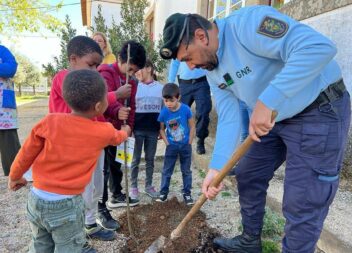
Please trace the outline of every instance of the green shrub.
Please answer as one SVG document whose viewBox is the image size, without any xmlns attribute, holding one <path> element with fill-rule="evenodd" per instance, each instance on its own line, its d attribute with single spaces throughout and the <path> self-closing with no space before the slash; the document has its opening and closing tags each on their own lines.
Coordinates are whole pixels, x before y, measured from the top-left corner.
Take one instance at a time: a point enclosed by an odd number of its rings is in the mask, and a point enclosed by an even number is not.
<svg viewBox="0 0 352 253">
<path fill-rule="evenodd" d="M 284 231 L 284 227 L 285 221 L 283 218 L 269 208 L 264 209 L 266 212 L 264 218 L 264 224 L 262 232 L 262 236 L 265 238 L 269 238 L 273 240 L 274 241 L 280 241 Z"/>
<path fill-rule="evenodd" d="M 277 243 L 269 240 L 266 240 L 262 242 L 262 247 L 263 253 L 279 253 L 281 252 L 280 248 Z"/>
</svg>

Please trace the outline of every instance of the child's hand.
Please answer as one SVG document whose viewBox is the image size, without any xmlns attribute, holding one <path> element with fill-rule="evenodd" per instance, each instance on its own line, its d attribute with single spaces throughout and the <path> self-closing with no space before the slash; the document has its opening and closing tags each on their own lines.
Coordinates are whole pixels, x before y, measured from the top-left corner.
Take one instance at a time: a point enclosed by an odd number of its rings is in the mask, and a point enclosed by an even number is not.
<svg viewBox="0 0 352 253">
<path fill-rule="evenodd" d="M 127 120 L 129 115 L 129 113 L 131 109 L 128 107 L 121 107 L 118 112 L 118 116 L 117 114 L 119 120 L 124 121 L 122 120 Z"/>
<path fill-rule="evenodd" d="M 27 181 L 26 179 L 22 177 L 21 179 L 17 180 L 12 180 L 9 178 L 8 184 L 8 188 L 11 190 L 16 191 L 26 185 L 27 185 Z"/>
<path fill-rule="evenodd" d="M 131 96 L 131 92 L 132 86 L 131 84 L 126 84 L 118 88 L 115 92 L 117 99 L 126 99 L 130 97 Z"/>
<path fill-rule="evenodd" d="M 131 129 L 129 125 L 123 125 L 122 127 L 121 125 L 121 130 L 125 131 L 129 137 L 131 134 Z"/>
</svg>

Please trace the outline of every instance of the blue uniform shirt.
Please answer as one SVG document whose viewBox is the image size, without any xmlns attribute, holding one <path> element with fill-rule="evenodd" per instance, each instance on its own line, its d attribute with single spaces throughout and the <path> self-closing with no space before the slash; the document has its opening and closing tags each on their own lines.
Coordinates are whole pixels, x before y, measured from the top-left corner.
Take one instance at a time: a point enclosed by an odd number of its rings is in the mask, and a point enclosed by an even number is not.
<svg viewBox="0 0 352 253">
<path fill-rule="evenodd" d="M 341 72 L 339 67 L 333 59 L 336 53 L 336 47 L 329 39 L 306 25 L 298 22 L 270 7 L 264 6 L 256 6 L 240 9 L 224 19 L 215 20 L 218 30 L 219 47 L 217 53 L 219 64 L 217 68 L 207 73 L 207 78 L 216 102 L 217 112 L 219 116 L 214 150 L 210 168 L 221 169 L 233 152 L 239 141 L 241 121 L 239 110 L 239 99 L 243 101 L 252 109 L 258 99 L 271 109 L 278 111 L 277 121 L 289 118 L 297 114 L 315 100 L 319 94 L 323 90 L 330 84 L 341 78 Z"/>
<path fill-rule="evenodd" d="M 175 81 L 177 74 L 178 74 L 181 79 L 186 80 L 196 79 L 206 75 L 207 71 L 202 69 L 196 68 L 192 70 L 189 68 L 185 62 L 181 62 L 176 59 L 177 60 L 172 60 L 170 66 L 168 78 L 168 82 L 171 83 L 175 83 Z"/>
<path fill-rule="evenodd" d="M 163 107 L 158 118 L 158 122 L 163 122 L 166 128 L 166 134 L 169 144 L 188 144 L 189 140 L 190 130 L 188 122 L 189 119 L 192 118 L 192 113 L 189 107 L 181 102 L 180 108 L 176 111 L 170 111 L 167 107 Z"/>
</svg>

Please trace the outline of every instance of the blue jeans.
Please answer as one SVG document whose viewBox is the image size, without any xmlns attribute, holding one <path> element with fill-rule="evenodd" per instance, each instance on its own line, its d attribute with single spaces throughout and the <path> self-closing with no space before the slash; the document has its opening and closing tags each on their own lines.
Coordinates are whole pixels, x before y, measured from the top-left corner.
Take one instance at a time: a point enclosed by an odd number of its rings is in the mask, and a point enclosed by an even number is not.
<svg viewBox="0 0 352 253">
<path fill-rule="evenodd" d="M 212 106 L 211 96 L 210 92 L 210 88 L 208 82 L 206 81 L 197 82 L 193 84 L 183 83 L 182 84 L 182 80 L 179 84 L 181 97 L 181 102 L 191 107 L 194 101 L 196 105 L 196 116 L 195 114 L 196 122 L 196 136 L 200 139 L 205 139 L 209 133 L 208 128 L 210 120 L 209 116 Z"/>
<path fill-rule="evenodd" d="M 190 168 L 191 166 L 192 147 L 191 144 L 169 144 L 166 148 L 163 168 L 162 173 L 162 177 L 160 190 L 160 194 L 169 194 L 169 188 L 171 177 L 173 173 L 176 161 L 178 156 L 180 157 L 180 163 L 183 181 L 183 194 L 187 194 L 187 195 L 191 194 L 192 182 L 192 173 Z"/>
<path fill-rule="evenodd" d="M 241 116 L 241 131 L 240 142 L 242 143 L 246 138 L 249 134 L 249 125 L 250 117 L 252 113 L 252 110 L 248 107 L 246 103 L 240 100 L 239 103 L 240 112 Z"/>
<path fill-rule="evenodd" d="M 144 144 L 144 149 L 146 165 L 146 178 L 145 187 L 146 189 L 152 186 L 153 175 L 154 169 L 154 161 L 159 133 L 158 131 L 147 131 L 135 130 L 134 133 L 135 138 L 135 142 L 133 158 L 131 169 L 131 186 L 137 189 L 138 183 L 139 164 L 141 157 L 143 146 Z"/>
<path fill-rule="evenodd" d="M 343 97 L 329 104 L 302 112 L 289 119 L 277 123 L 268 135 L 261 137 L 261 142 L 255 142 L 246 154 L 239 162 L 236 173 L 238 185 L 239 199 L 241 207 L 242 223 L 245 231 L 250 234 L 260 234 L 262 229 L 267 189 L 276 169 L 286 160 L 286 172 L 284 184 L 283 213 L 286 219 L 285 234 L 282 244 L 282 253 L 294 252 L 299 253 L 313 253 L 323 227 L 323 223 L 328 213 L 329 208 L 335 196 L 339 182 L 339 175 L 342 164 L 343 158 L 351 116 L 350 95 L 346 91 Z"/>
<path fill-rule="evenodd" d="M 27 210 L 27 216 L 30 222 L 30 226 L 32 231 L 32 238 L 29 250 L 30 253 L 54 253 L 65 253 L 69 252 L 76 253 L 80 253 L 85 242 L 84 221 L 84 203 L 83 199 L 80 195 L 70 198 L 57 201 L 48 201 L 41 199 L 30 190 L 28 197 Z"/>
</svg>

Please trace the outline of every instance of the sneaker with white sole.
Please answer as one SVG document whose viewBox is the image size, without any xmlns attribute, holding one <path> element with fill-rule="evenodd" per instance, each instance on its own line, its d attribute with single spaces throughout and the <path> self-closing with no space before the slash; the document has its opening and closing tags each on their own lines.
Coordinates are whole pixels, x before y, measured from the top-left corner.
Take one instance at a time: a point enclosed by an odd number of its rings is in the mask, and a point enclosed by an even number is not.
<svg viewBox="0 0 352 253">
<path fill-rule="evenodd" d="M 108 203 L 107 201 L 107 206 L 112 209 L 115 208 L 123 207 L 127 207 L 127 199 L 125 194 L 120 194 L 120 195 L 116 197 L 112 197 L 110 201 Z M 133 207 L 139 204 L 139 200 L 137 199 L 133 199 L 129 198 L 129 206 L 132 207 Z"/>
<path fill-rule="evenodd" d="M 115 233 L 114 231 L 104 229 L 101 225 L 100 227 L 97 223 L 96 223 L 89 225 L 85 225 L 85 231 L 88 238 L 91 238 L 103 241 L 111 241 L 115 239 L 116 238 Z"/>
<path fill-rule="evenodd" d="M 98 211 L 97 220 L 96 218 L 97 223 L 105 229 L 110 230 L 114 230 L 112 231 L 119 229 L 120 227 L 119 223 L 112 217 L 108 209 L 104 208 L 104 209 Z"/>
<path fill-rule="evenodd" d="M 184 194 L 183 196 L 185 204 L 188 206 L 190 206 L 194 204 L 194 202 L 190 194 Z"/>
<path fill-rule="evenodd" d="M 156 191 L 154 186 L 151 186 L 145 189 L 145 193 L 149 196 L 154 199 L 157 199 L 159 196 L 159 192 Z"/>
<path fill-rule="evenodd" d="M 131 187 L 130 189 L 130 193 L 129 195 L 131 199 L 139 199 L 139 192 L 138 188 L 134 187 Z"/>
<path fill-rule="evenodd" d="M 158 198 L 155 200 L 158 202 L 163 202 L 167 201 L 167 196 L 168 198 L 167 194 L 160 194 Z"/>
</svg>

